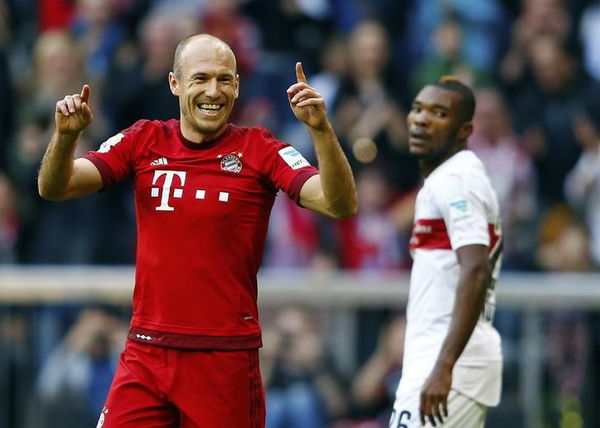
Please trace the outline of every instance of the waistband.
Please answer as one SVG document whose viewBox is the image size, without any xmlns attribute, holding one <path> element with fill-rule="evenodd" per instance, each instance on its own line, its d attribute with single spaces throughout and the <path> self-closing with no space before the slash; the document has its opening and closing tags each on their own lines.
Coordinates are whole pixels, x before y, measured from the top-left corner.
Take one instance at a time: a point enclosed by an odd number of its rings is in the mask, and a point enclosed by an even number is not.
<svg viewBox="0 0 600 428">
<path fill-rule="evenodd" d="M 195 350 L 210 350 L 219 351 L 256 349 L 262 347 L 262 341 L 260 333 L 250 335 L 238 336 L 221 336 L 191 335 L 175 333 L 162 332 L 135 327 L 130 327 L 128 335 L 128 339 L 141 343 L 164 347 L 173 348 Z"/>
</svg>

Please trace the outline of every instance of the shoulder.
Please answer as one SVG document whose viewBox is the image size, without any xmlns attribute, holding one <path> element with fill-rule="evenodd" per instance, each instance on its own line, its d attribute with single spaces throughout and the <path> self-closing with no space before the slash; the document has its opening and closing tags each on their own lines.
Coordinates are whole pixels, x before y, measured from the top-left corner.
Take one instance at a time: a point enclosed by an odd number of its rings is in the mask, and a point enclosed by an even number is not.
<svg viewBox="0 0 600 428">
<path fill-rule="evenodd" d="M 153 127 L 153 121 L 152 121 L 144 119 L 137 121 L 127 128 L 120 132 L 123 134 L 126 135 L 139 134 L 144 132 Z"/>
<path fill-rule="evenodd" d="M 261 126 L 249 127 L 241 127 L 232 125 L 232 128 L 230 134 L 230 138 L 232 138 L 245 141 L 245 143 L 251 146 L 259 146 L 262 153 L 270 153 L 273 151 L 277 151 L 289 146 L 289 144 L 282 141 L 275 137 L 271 131 Z"/>
<path fill-rule="evenodd" d="M 272 144 L 278 141 L 271 131 L 266 128 L 261 126 L 249 127 L 238 127 L 234 127 L 234 132 L 249 138 L 254 141 L 258 143 L 267 144 Z"/>
<path fill-rule="evenodd" d="M 465 150 L 455 155 L 443 164 L 441 169 L 431 176 L 429 186 L 436 197 L 443 200 L 474 193 L 478 194 L 491 185 L 489 181 L 488 175 L 483 163 L 471 150 Z"/>
</svg>

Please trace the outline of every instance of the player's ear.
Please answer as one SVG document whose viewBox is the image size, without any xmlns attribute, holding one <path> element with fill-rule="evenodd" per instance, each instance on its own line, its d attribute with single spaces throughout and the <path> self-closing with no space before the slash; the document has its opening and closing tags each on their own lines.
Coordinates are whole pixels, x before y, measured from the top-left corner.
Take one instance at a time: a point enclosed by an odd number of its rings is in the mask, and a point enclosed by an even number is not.
<svg viewBox="0 0 600 428">
<path fill-rule="evenodd" d="M 463 141 L 467 141 L 473 132 L 473 126 L 472 122 L 464 122 L 459 129 L 458 134 L 458 140 Z"/>
<path fill-rule="evenodd" d="M 168 78 L 170 89 L 173 95 L 177 96 L 181 95 L 179 93 L 179 83 L 174 73 L 173 72 L 169 72 Z"/>
<path fill-rule="evenodd" d="M 239 74 L 236 74 L 235 85 L 235 99 L 237 99 L 239 95 L 240 79 Z"/>
</svg>

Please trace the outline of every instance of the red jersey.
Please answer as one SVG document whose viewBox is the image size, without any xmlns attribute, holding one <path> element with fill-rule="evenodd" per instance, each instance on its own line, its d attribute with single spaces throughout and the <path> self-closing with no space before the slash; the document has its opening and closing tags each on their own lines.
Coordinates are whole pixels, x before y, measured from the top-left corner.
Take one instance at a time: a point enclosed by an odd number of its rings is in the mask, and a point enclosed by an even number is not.
<svg viewBox="0 0 600 428">
<path fill-rule="evenodd" d="M 264 128 L 245 128 L 229 125 L 217 139 L 198 144 L 186 140 L 181 133 L 178 119 L 166 122 L 142 120 L 103 143 L 98 150 L 85 156 L 99 169 L 105 187 L 128 176 L 133 177 L 137 222 L 137 242 L 136 273 L 130 339 L 161 346 L 214 350 L 255 348 L 261 346 L 261 340 L 257 304 L 257 273 L 262 257 L 270 213 L 277 191 L 281 189 L 297 202 L 301 187 L 308 178 L 318 173 L 294 148 L 276 139 Z"/>
</svg>

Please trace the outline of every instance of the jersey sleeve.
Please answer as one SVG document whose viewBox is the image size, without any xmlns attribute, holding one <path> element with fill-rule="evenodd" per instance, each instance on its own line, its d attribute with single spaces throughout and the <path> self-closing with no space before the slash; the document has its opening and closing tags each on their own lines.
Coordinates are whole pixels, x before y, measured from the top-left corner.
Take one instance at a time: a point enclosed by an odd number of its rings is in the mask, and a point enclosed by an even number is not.
<svg viewBox="0 0 600 428">
<path fill-rule="evenodd" d="M 277 139 L 271 135 L 268 131 L 263 128 L 259 128 L 262 136 L 265 140 L 267 148 L 265 152 L 265 173 L 270 184 L 276 189 L 281 189 L 293 200 L 298 204 L 300 196 L 300 191 L 305 182 L 311 177 L 319 173 L 318 169 L 313 166 L 303 157 L 301 153 L 292 146 Z"/>
<path fill-rule="evenodd" d="M 91 151 L 84 157 L 92 162 L 100 172 L 102 179 L 103 187 L 107 187 L 114 183 L 123 179 L 132 173 L 135 142 L 142 138 L 144 133 L 147 131 L 149 121 L 145 120 L 140 120 L 128 128 L 114 135 L 101 144 L 97 151 Z"/>
<path fill-rule="evenodd" d="M 469 245 L 484 245 L 489 247 L 490 243 L 489 229 L 486 211 L 486 205 L 482 195 L 484 195 L 475 179 L 458 174 L 451 174 L 444 177 L 444 182 L 440 181 L 434 196 L 434 202 L 441 213 L 449 236 L 452 248 L 455 252 L 459 248 Z"/>
</svg>

